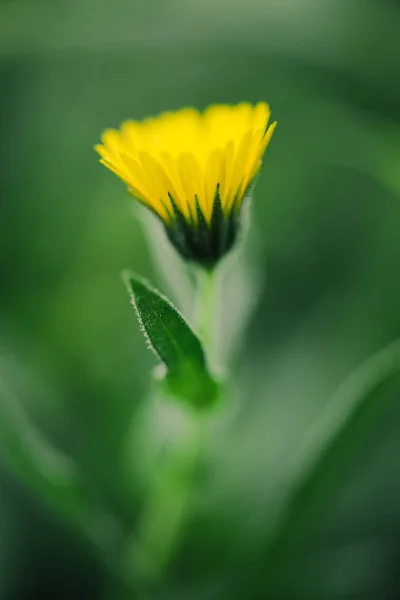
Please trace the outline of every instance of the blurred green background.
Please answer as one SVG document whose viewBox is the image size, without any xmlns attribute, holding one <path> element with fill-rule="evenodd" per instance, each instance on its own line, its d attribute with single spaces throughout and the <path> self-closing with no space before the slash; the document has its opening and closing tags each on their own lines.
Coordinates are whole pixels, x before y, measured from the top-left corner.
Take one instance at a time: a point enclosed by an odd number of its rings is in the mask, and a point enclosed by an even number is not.
<svg viewBox="0 0 400 600">
<path fill-rule="evenodd" d="M 137 418 L 148 394 L 153 358 L 146 348 L 119 275 L 123 268 L 132 268 L 155 283 L 185 310 L 191 303 L 185 270 L 174 256 L 169 257 L 164 278 L 155 255 L 164 242 L 159 232 L 148 235 L 122 184 L 99 164 L 93 148 L 104 128 L 189 104 L 204 109 L 209 103 L 267 100 L 278 123 L 253 200 L 251 229 L 238 258 L 226 267 L 220 345 L 233 370 L 232 408 L 210 435 L 204 471 L 199 481 L 194 506 L 164 583 L 153 597 L 173 599 L 394 599 L 400 597 L 400 406 L 398 401 L 400 386 L 382 391 L 382 399 L 362 436 L 357 436 L 315 523 L 268 574 L 266 541 L 275 518 L 274 507 L 287 478 L 289 459 L 340 383 L 366 358 L 400 336 L 400 4 L 394 0 L 119 0 L 1 0 L 0 5 L 0 287 L 0 577 L 0 600 L 42 598 L 119 600 L 130 597 L 84 531 L 92 514 L 79 525 L 46 499 L 33 476 L 13 458 L 26 447 L 49 444 L 67 455 L 111 524 L 105 538 L 112 555 L 114 526 L 134 535 L 141 498 L 140 488 L 128 467 Z M 237 344 L 228 335 L 240 323 L 244 326 Z"/>
</svg>

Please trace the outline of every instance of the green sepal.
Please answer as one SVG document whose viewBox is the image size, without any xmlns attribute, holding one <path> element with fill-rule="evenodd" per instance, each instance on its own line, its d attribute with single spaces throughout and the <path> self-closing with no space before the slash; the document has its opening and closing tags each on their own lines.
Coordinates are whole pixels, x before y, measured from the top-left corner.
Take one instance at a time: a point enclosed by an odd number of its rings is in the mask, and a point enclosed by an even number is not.
<svg viewBox="0 0 400 600">
<path fill-rule="evenodd" d="M 174 214 L 174 218 L 170 223 L 164 224 L 168 237 L 181 255 L 187 260 L 195 262 L 208 269 L 212 268 L 234 245 L 240 225 L 240 210 L 233 208 L 228 216 L 222 210 L 219 185 L 217 185 L 214 198 L 212 216 L 209 224 L 206 220 L 197 198 L 195 198 L 196 214 L 196 220 L 192 216 L 189 220 L 184 216 L 171 195 L 170 199 Z"/>
<path fill-rule="evenodd" d="M 165 366 L 166 372 L 162 382 L 167 393 L 196 408 L 206 408 L 212 406 L 216 401 L 219 395 L 219 386 L 209 372 L 204 351 L 200 341 L 187 322 L 171 301 L 150 285 L 146 280 L 134 273 L 128 271 L 123 276 L 132 300 L 140 326 L 150 347 Z"/>
</svg>

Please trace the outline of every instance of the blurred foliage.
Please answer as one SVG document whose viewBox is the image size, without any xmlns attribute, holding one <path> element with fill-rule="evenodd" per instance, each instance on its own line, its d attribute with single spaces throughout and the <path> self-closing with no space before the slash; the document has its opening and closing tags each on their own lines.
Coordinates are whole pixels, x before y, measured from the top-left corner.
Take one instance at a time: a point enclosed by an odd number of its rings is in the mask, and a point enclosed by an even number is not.
<svg viewBox="0 0 400 600">
<path fill-rule="evenodd" d="M 237 263 L 231 256 L 224 271 L 223 306 L 219 326 L 224 332 L 243 318 L 240 346 L 221 348 L 235 375 L 231 413 L 221 415 L 211 434 L 193 510 L 163 589 L 157 598 L 316 598 L 399 598 L 400 477 L 398 471 L 400 416 L 398 385 L 383 387 L 367 432 L 354 438 L 342 473 L 330 488 L 326 510 L 276 567 L 273 584 L 268 576 L 268 540 L 275 524 L 277 499 L 287 484 L 292 458 L 339 385 L 364 359 L 400 336 L 399 239 L 400 215 L 400 6 L 393 0 L 246 0 L 116 0 L 1 0 L 0 5 L 1 162 L 0 173 L 0 376 L 31 426 L 73 462 L 91 495 L 108 515 L 118 515 L 122 529 L 134 532 L 142 496 L 130 462 L 141 458 L 130 454 L 138 417 L 147 397 L 153 356 L 146 350 L 119 276 L 122 269 L 131 268 L 150 279 L 180 305 L 191 306 L 185 268 L 173 261 L 173 272 L 163 281 L 151 246 L 164 243 L 156 232 L 150 240 L 139 218 L 131 218 L 130 200 L 120 183 L 99 166 L 93 148 L 103 128 L 187 104 L 202 108 L 210 103 L 267 100 L 279 124 L 254 195 L 250 230 Z M 0 452 L 0 599 L 45 597 L 123 600 L 124 592 L 89 538 L 45 502 Z M 248 286 L 253 314 L 245 314 L 243 296 Z"/>
</svg>

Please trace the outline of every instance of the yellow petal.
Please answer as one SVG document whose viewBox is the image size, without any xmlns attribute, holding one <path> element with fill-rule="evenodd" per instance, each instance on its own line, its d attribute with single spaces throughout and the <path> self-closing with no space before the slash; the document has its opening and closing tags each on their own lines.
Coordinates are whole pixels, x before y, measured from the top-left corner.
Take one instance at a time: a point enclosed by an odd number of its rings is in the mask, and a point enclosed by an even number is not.
<svg viewBox="0 0 400 600">
<path fill-rule="evenodd" d="M 239 199 L 260 168 L 263 154 L 271 138 L 276 122 L 267 128 L 270 113 L 269 106 L 263 101 L 254 106 L 248 103 L 241 103 L 237 105 L 215 105 L 200 114 L 195 108 L 185 108 L 175 112 L 169 112 L 140 121 L 130 120 L 123 122 L 119 130 L 109 129 L 102 134 L 102 143 L 95 146 L 103 164 L 125 182 L 132 194 L 160 215 L 166 222 L 174 217 L 171 197 L 186 219 L 196 225 L 197 221 L 197 200 L 207 222 L 211 221 L 215 193 L 218 185 L 223 212 L 228 215 L 232 209 L 235 199 Z"/>
</svg>

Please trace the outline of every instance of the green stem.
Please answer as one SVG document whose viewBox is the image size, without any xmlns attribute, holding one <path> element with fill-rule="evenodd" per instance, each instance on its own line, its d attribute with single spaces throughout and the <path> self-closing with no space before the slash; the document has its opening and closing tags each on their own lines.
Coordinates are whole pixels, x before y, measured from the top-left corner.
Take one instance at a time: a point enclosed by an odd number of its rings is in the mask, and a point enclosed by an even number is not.
<svg viewBox="0 0 400 600">
<path fill-rule="evenodd" d="M 133 566 L 135 571 L 134 575 L 144 594 L 161 579 L 177 548 L 184 524 L 190 509 L 193 486 L 193 479 L 202 446 L 203 420 L 199 414 L 192 414 L 190 419 L 185 422 L 181 434 L 172 440 L 170 450 L 160 466 L 156 469 L 150 482 L 149 492 L 140 521 L 138 534 L 132 546 L 128 557 L 131 571 Z M 161 403 L 168 400 L 161 398 Z"/>
<path fill-rule="evenodd" d="M 198 267 L 197 273 L 197 295 L 196 318 L 196 327 L 199 335 L 203 342 L 205 348 L 208 354 L 212 355 L 213 350 L 214 334 L 215 294 L 215 272 L 203 269 Z"/>
</svg>

